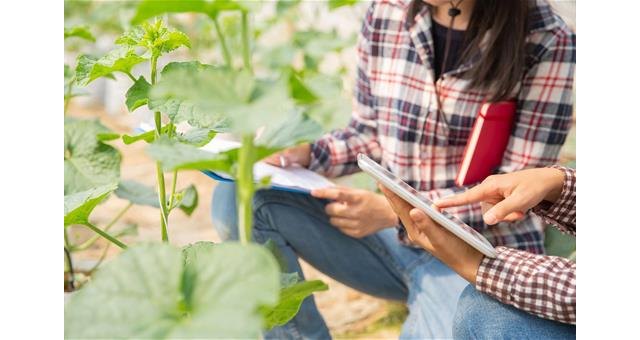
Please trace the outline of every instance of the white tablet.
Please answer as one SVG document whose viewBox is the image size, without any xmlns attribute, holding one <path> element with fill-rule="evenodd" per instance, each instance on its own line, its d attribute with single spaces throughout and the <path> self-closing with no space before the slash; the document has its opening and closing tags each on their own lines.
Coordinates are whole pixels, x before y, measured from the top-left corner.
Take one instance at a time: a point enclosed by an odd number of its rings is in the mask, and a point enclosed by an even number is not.
<svg viewBox="0 0 640 340">
<path fill-rule="evenodd" d="M 423 211 L 436 222 L 473 247 L 488 257 L 495 258 L 497 254 L 494 248 L 484 236 L 471 227 L 467 225 L 458 218 L 445 211 L 441 212 L 432 207 L 433 203 L 409 185 L 404 182 L 372 160 L 364 154 L 358 154 L 357 159 L 359 167 L 365 172 L 372 176 L 376 180 L 413 206 Z"/>
</svg>

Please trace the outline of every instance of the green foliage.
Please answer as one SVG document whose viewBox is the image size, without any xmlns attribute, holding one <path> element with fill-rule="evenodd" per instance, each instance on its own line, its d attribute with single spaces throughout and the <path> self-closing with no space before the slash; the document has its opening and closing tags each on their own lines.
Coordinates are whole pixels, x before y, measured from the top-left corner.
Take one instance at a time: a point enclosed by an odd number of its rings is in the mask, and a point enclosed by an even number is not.
<svg viewBox="0 0 640 340">
<path fill-rule="evenodd" d="M 65 67 L 65 80 L 75 78 L 78 84 L 85 85 L 100 77 L 114 78 L 116 72 L 125 73 L 133 82 L 126 95 L 125 103 L 130 112 L 146 104 L 154 112 L 155 130 L 132 136 L 121 136 L 126 145 L 143 140 L 151 144 L 145 149 L 157 164 L 158 190 L 133 181 L 121 181 L 116 195 L 133 203 L 161 208 L 162 239 L 168 242 L 167 225 L 169 213 L 177 207 L 190 216 L 198 204 L 198 195 L 194 185 L 176 191 L 177 170 L 214 170 L 234 174 L 238 178 L 240 222 L 245 244 L 249 239 L 251 224 L 251 201 L 254 191 L 252 168 L 255 162 L 283 148 L 316 138 L 322 128 L 306 114 L 325 99 L 307 84 L 308 73 L 294 71 L 287 66 L 283 77 L 256 77 L 252 70 L 249 38 L 256 35 L 249 33 L 246 12 L 256 6 L 251 3 L 226 0 L 210 1 L 142 0 L 133 21 L 143 24 L 131 28 L 115 41 L 121 46 L 100 58 L 85 55 L 80 57 L 74 75 Z M 228 244 L 216 246 L 210 243 L 200 242 L 180 250 L 167 245 L 142 245 L 127 250 L 97 273 L 93 280 L 71 299 L 65 311 L 65 336 L 72 338 L 186 338 L 203 337 L 258 338 L 261 329 L 282 325 L 295 316 L 303 300 L 316 291 L 326 290 L 327 286 L 319 281 L 300 282 L 297 273 L 280 273 L 275 259 L 263 246 Z M 241 43 L 244 69 L 235 71 L 226 50 L 227 67 L 218 67 L 194 61 L 168 63 L 157 78 L 158 57 L 183 46 L 192 47 L 186 34 L 166 27 L 160 19 L 150 23 L 141 21 L 165 13 L 190 12 L 203 13 L 214 19 L 223 11 L 241 11 L 241 16 L 223 16 L 221 30 L 217 20 L 214 25 L 222 44 L 227 33 L 237 30 L 236 44 Z M 87 222 L 90 211 L 116 187 L 104 193 L 92 191 L 70 201 L 70 215 L 69 223 L 85 223 L 95 232 L 122 247 L 127 247 L 110 235 L 98 228 Z M 198 149 L 223 129 L 241 135 L 243 143 L 239 149 L 213 154 Z M 298 49 L 305 49 L 305 59 L 320 57 L 320 49 L 337 50 L 343 45 L 330 41 L 330 34 L 320 43 L 315 43 L 307 35 L 297 37 Z M 120 137 L 108 131 L 94 131 L 91 135 L 94 146 L 108 146 L 102 142 Z M 150 74 L 134 77 L 131 73 L 134 66 L 150 59 Z M 65 174 L 67 159 L 78 155 L 77 150 L 68 147 L 65 135 Z M 164 171 L 174 171 L 171 188 L 165 190 Z M 179 133 L 175 127 L 186 121 L 192 128 Z M 266 127 L 259 139 L 254 141 L 255 130 Z M 65 225 L 67 225 L 67 197 L 65 197 Z M 171 121 L 163 125 L 163 113 Z"/>
<path fill-rule="evenodd" d="M 171 93 L 173 86 L 169 82 L 172 77 L 170 75 L 168 80 L 164 80 L 168 74 L 197 74 L 201 71 L 206 70 L 215 70 L 216 67 L 195 61 L 190 62 L 173 62 L 166 65 L 161 72 L 161 82 L 155 86 L 156 96 L 152 95 L 149 102 L 149 109 L 156 111 L 160 111 L 167 115 L 175 125 L 185 121 L 194 127 L 214 130 L 219 131 L 225 128 L 227 124 L 222 115 L 207 111 L 186 98 L 173 96 Z M 157 92 L 163 93 L 159 96 Z"/>
<path fill-rule="evenodd" d="M 154 188 L 132 180 L 125 180 L 120 182 L 115 193 L 117 197 L 127 200 L 136 205 L 142 205 L 160 208 L 157 191 Z M 190 185 L 190 186 L 176 193 L 174 199 L 175 201 L 172 209 L 176 207 L 183 211 L 186 215 L 191 215 L 197 206 L 198 202 L 198 196 L 197 191 L 194 185 Z"/>
<path fill-rule="evenodd" d="M 554 227 L 549 225 L 545 230 L 545 248 L 548 255 L 560 256 L 562 257 L 569 258 L 573 255 L 575 258 L 576 244 L 576 238 L 568 234 L 564 234 Z"/>
<path fill-rule="evenodd" d="M 299 75 L 292 70 L 289 77 L 289 85 L 291 90 L 291 94 L 298 104 L 309 104 L 317 101 L 318 97 L 304 84 Z"/>
<path fill-rule="evenodd" d="M 165 137 L 155 141 L 147 147 L 146 151 L 152 158 L 161 163 L 165 171 L 182 170 L 188 169 L 193 170 L 212 170 L 216 171 L 230 172 L 235 157 L 237 157 L 235 152 L 229 152 L 214 154 L 199 149 L 195 147 L 172 140 Z"/>
<path fill-rule="evenodd" d="M 132 20 L 135 25 L 145 20 L 167 13 L 184 13 L 188 12 L 197 13 L 201 13 L 206 15 L 213 19 L 217 17 L 221 11 L 232 11 L 230 10 L 246 11 L 249 4 L 245 1 L 244 3 L 238 1 L 220 0 L 215 1 L 197 0 L 142 0 L 138 6 L 136 14 Z"/>
<path fill-rule="evenodd" d="M 198 194 L 196 189 L 194 185 L 190 185 L 190 186 L 180 191 L 175 194 L 175 203 L 172 209 L 177 206 L 181 210 L 187 215 L 190 216 L 198 205 Z"/>
<path fill-rule="evenodd" d="M 76 77 L 78 84 L 84 86 L 101 77 L 114 78 L 113 72 L 120 72 L 128 75 L 134 66 L 148 59 L 138 56 L 133 48 L 120 48 L 110 52 L 106 55 L 100 58 L 96 58 L 88 55 L 82 55 L 77 59 L 76 73 Z"/>
<path fill-rule="evenodd" d="M 116 189 L 115 193 L 118 197 L 129 201 L 134 204 L 139 205 L 144 205 L 159 208 L 159 203 L 157 193 L 154 188 L 145 185 L 136 181 L 130 180 L 124 180 L 119 183 L 117 190 Z"/>
<path fill-rule="evenodd" d="M 312 118 L 320 122 L 325 130 L 330 130 L 336 128 L 345 126 L 348 122 L 351 116 L 351 101 L 344 93 L 342 81 L 339 77 L 319 74 L 315 74 L 304 77 L 305 85 L 319 98 L 307 108 L 306 113 Z"/>
<path fill-rule="evenodd" d="M 196 72 L 190 69 L 180 69 L 166 73 L 158 84 L 150 90 L 150 102 L 165 102 L 172 99 L 194 106 L 193 110 L 207 116 L 218 118 L 222 115 L 228 119 L 232 131 L 240 133 L 252 133 L 260 127 L 272 124 L 281 121 L 293 108 L 293 102 L 290 96 L 290 90 L 286 80 L 267 80 L 257 79 L 246 70 L 238 71 L 227 69 L 206 68 Z"/>
<path fill-rule="evenodd" d="M 132 86 L 128 90 L 126 94 L 126 100 L 125 102 L 129 111 L 132 112 L 136 109 L 142 106 L 147 105 L 148 101 L 148 93 L 151 86 L 143 76 L 140 76 Z"/>
<path fill-rule="evenodd" d="M 64 223 L 65 227 L 72 224 L 89 224 L 89 217 L 94 208 L 101 202 L 111 193 L 117 188 L 117 183 L 111 183 L 109 184 L 95 187 L 88 190 L 74 193 L 69 195 L 65 195 L 64 200 Z"/>
<path fill-rule="evenodd" d="M 75 72 L 70 66 L 65 64 L 64 67 L 64 100 L 66 101 L 72 98 L 77 96 L 86 95 L 86 91 L 79 90 L 74 86 L 75 80 Z"/>
<path fill-rule="evenodd" d="M 133 247 L 100 269 L 91 282 L 71 298 L 65 308 L 65 338 L 208 338 L 212 336 L 230 338 L 257 338 L 262 325 L 261 315 L 256 311 L 259 306 L 276 304 L 278 294 L 278 267 L 272 256 L 262 247 L 255 245 L 240 246 L 232 243 L 216 245 L 201 242 L 186 248 L 183 252 L 171 246 L 162 244 L 150 244 Z"/>
<path fill-rule="evenodd" d="M 64 189 L 65 195 L 94 188 L 102 185 L 117 182 L 119 177 L 121 157 L 119 152 L 113 147 L 100 141 L 96 136 L 111 132 L 96 120 L 83 120 L 65 119 L 64 154 L 64 170 L 65 178 Z"/>
<path fill-rule="evenodd" d="M 315 121 L 311 119 L 306 115 L 299 113 L 293 113 L 288 118 L 283 120 L 279 125 L 269 126 L 267 128 L 257 140 L 256 143 L 269 148 L 282 149 L 305 142 L 313 141 L 322 134 L 322 127 Z"/>
<path fill-rule="evenodd" d="M 284 325 L 296 315 L 304 299 L 318 291 L 324 291 L 328 290 L 328 286 L 320 280 L 313 280 L 311 281 L 297 282 L 281 288 L 279 300 L 276 306 L 268 308 L 266 307 L 261 308 L 266 322 L 265 329 L 270 329 L 276 326 Z"/>
<path fill-rule="evenodd" d="M 280 271 L 280 291 L 278 303 L 274 306 L 266 306 L 260 307 L 266 321 L 265 329 L 271 329 L 276 326 L 284 325 L 296 315 L 304 299 L 317 291 L 324 291 L 328 289 L 327 285 L 321 281 L 316 280 L 312 281 L 300 281 L 300 276 L 296 273 L 284 273 L 288 268 L 286 261 L 280 250 L 273 240 L 269 239 L 263 246 L 271 253 L 278 263 Z"/>
<path fill-rule="evenodd" d="M 163 20 L 156 20 L 153 24 L 147 22 L 143 23 L 139 26 L 134 26 L 115 41 L 116 44 L 123 45 L 130 48 L 141 47 L 147 50 L 152 56 L 157 57 L 161 55 L 172 51 L 182 46 L 190 48 L 191 44 L 189 38 L 182 32 L 170 29 L 163 25 Z"/>
<path fill-rule="evenodd" d="M 357 0 L 329 0 L 328 3 L 330 9 L 333 10 L 340 7 L 347 6 L 351 6 L 357 3 L 359 1 Z"/>
<path fill-rule="evenodd" d="M 74 26 L 67 28 L 65 26 L 64 33 L 64 39 L 66 40 L 67 38 L 76 37 L 90 41 L 95 42 L 96 40 L 92 33 L 90 31 L 87 26 Z"/>
<path fill-rule="evenodd" d="M 177 140 L 183 143 L 198 147 L 201 147 L 209 143 L 217 134 L 216 130 L 208 129 L 197 128 L 193 128 L 188 131 L 184 133 L 179 133 L 177 136 Z"/>
<path fill-rule="evenodd" d="M 132 136 L 130 135 L 123 135 L 122 138 L 123 142 L 127 145 L 129 145 L 142 140 L 150 143 L 154 141 L 156 137 L 156 131 L 152 130 L 146 132 L 140 133 Z M 161 130 L 163 135 L 170 133 L 168 132 L 175 133 L 175 125 L 164 125 Z"/>
</svg>

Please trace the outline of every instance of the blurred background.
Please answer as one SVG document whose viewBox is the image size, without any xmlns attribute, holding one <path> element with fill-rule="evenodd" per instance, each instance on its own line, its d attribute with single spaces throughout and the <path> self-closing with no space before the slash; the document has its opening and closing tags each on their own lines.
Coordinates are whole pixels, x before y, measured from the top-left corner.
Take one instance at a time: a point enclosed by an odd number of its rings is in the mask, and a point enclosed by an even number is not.
<svg viewBox="0 0 640 340">
<path fill-rule="evenodd" d="M 253 49 L 253 64 L 257 74 L 278 74 L 290 68 L 304 75 L 305 80 L 314 92 L 327 99 L 315 108 L 314 116 L 320 120 L 326 130 L 345 125 L 349 118 L 351 108 L 350 99 L 356 60 L 355 44 L 362 18 L 370 2 L 349 0 L 343 1 L 265 1 L 255 5 L 256 9 L 251 18 Z M 334 336 L 352 338 L 395 338 L 406 315 L 405 306 L 374 298 L 355 291 L 321 274 L 308 265 L 302 264 L 308 279 L 320 278 L 329 284 L 331 290 L 316 294 L 316 301 Z M 64 63 L 74 69 L 78 55 L 85 54 L 101 56 L 112 49 L 114 40 L 129 27 L 137 5 L 137 1 L 65 1 L 65 27 L 86 26 L 96 39 L 92 41 L 81 39 L 65 39 Z M 82 118 L 99 118 L 102 123 L 115 132 L 131 134 L 137 126 L 152 119 L 152 113 L 142 107 L 129 114 L 123 99 L 131 82 L 100 78 L 94 82 L 69 101 L 67 116 Z M 198 193 L 198 206 L 190 217 L 180 212 L 172 214 L 169 233 L 173 244 L 184 245 L 202 240 L 218 241 L 210 214 L 211 197 L 217 183 L 199 172 L 183 172 L 178 180 L 178 188 L 194 183 Z M 185 32 L 191 40 L 192 49 L 180 49 L 161 59 L 159 68 L 168 62 L 197 59 L 204 63 L 219 64 L 223 59 L 222 50 L 212 20 L 203 15 L 193 14 L 173 14 L 163 17 L 169 26 Z M 125 145 L 119 140 L 111 142 L 122 154 L 121 178 L 135 180 L 154 187 L 155 165 L 143 151 L 143 143 Z M 158 225 L 158 209 L 135 205 L 126 210 L 114 228 L 128 228 L 134 232 L 122 238 L 127 241 L 159 240 Z M 107 259 L 117 253 L 117 248 L 110 249 L 106 241 L 100 240 L 85 250 L 74 254 L 77 266 L 89 268 L 101 258 Z M 225 14 L 219 18 L 220 30 L 225 35 L 229 51 L 240 51 L 239 15 Z M 575 258 L 575 242 L 550 228 L 546 236 L 548 253 Z M 105 225 L 128 205 L 128 201 L 113 197 L 96 209 L 92 216 L 96 224 Z M 571 27 L 575 30 L 575 1 L 549 1 Z M 561 163 L 575 167 L 575 125 L 561 153 Z M 363 175 L 353 175 L 340 180 L 344 184 L 372 189 L 374 185 Z M 86 240 L 91 234 L 80 228 L 71 228 L 70 237 L 78 241 Z M 139 74 L 149 66 L 145 62 L 133 69 L 133 74 Z M 232 60 L 239 65 L 243 62 L 240 53 L 232 53 Z"/>
</svg>

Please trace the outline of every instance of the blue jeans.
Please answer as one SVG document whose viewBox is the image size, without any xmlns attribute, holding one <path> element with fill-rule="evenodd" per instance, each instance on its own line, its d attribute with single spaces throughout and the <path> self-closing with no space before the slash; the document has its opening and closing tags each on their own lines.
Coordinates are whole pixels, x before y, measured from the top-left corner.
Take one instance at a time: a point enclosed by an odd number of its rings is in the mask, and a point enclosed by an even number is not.
<svg viewBox="0 0 640 340">
<path fill-rule="evenodd" d="M 261 243 L 271 239 L 281 250 L 288 263 L 289 271 L 295 271 L 303 275 L 297 258 L 303 259 L 325 274 L 355 289 L 377 297 L 406 302 L 410 313 L 402 328 L 401 338 L 450 338 L 452 334 L 453 319 L 459 296 L 468 283 L 442 263 L 425 251 L 404 246 L 398 243 L 395 228 L 386 228 L 372 235 L 359 239 L 347 236 L 331 225 L 324 210 L 327 201 L 314 198 L 309 195 L 272 190 L 259 190 L 254 197 L 254 219 L 253 238 Z M 297 316 L 284 326 L 275 328 L 267 334 L 265 338 L 290 339 L 329 339 L 330 335 L 327 327 L 317 308 L 313 297 L 309 297 L 303 303 Z M 237 239 L 237 216 L 235 206 L 235 186 L 229 183 L 220 183 L 215 191 L 212 206 L 213 220 L 220 236 L 227 239 Z"/>
<path fill-rule="evenodd" d="M 497 300 L 476 290 L 470 284 L 463 292 L 460 298 L 455 316 L 453 328 L 453 336 L 457 339 L 557 339 L 576 339 L 576 325 L 565 324 L 541 318 L 530 314 L 509 305 L 504 304 Z"/>
</svg>

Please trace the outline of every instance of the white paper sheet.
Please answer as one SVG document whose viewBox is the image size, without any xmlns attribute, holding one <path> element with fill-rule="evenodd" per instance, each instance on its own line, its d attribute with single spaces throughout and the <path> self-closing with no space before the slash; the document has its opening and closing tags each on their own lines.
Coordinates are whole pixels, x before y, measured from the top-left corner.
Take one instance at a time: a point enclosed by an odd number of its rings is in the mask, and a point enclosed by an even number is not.
<svg viewBox="0 0 640 340">
<path fill-rule="evenodd" d="M 265 177 L 271 176 L 271 185 L 274 185 L 283 187 L 310 190 L 335 186 L 336 185 L 323 176 L 300 166 L 292 166 L 285 168 L 276 167 L 263 162 L 259 162 L 254 165 L 254 178 L 256 182 Z M 216 137 L 209 143 L 200 149 L 215 153 L 221 152 L 240 147 L 241 143 L 234 141 L 226 140 Z M 216 172 L 217 175 L 230 179 L 233 179 L 229 174 L 225 174 L 220 172 Z"/>
</svg>

